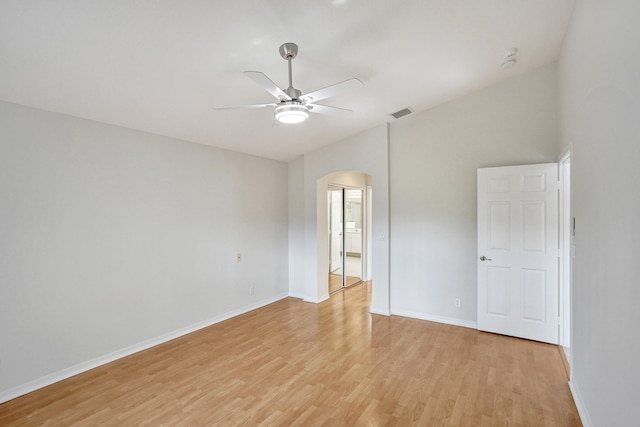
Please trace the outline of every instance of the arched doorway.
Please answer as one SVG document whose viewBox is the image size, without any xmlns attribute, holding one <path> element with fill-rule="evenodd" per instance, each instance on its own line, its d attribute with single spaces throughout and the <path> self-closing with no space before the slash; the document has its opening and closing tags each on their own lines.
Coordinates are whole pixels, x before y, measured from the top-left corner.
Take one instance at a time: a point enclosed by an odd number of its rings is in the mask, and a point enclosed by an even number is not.
<svg viewBox="0 0 640 427">
<path fill-rule="evenodd" d="M 388 125 L 384 124 L 307 154 L 289 163 L 290 249 L 289 278 L 291 296 L 298 296 L 311 303 L 319 303 L 329 298 L 327 285 L 328 265 L 327 200 L 328 177 L 343 171 L 357 171 L 367 173 L 371 178 L 372 192 L 369 198 L 371 205 L 371 216 L 369 232 L 371 267 L 367 274 L 371 282 L 371 313 L 390 315 L 389 250 L 389 132 Z"/>
</svg>

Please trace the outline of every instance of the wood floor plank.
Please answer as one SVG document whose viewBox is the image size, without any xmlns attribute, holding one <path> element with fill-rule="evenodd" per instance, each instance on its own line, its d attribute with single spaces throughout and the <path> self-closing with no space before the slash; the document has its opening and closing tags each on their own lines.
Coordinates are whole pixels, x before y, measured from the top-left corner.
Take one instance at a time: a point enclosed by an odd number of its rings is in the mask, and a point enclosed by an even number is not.
<svg viewBox="0 0 640 427">
<path fill-rule="evenodd" d="M 567 375 L 557 346 L 485 333 L 470 329 L 394 316 L 388 317 L 369 314 L 370 282 L 336 293 L 327 301 L 316 305 L 289 298 L 84 373 L 0 405 L 0 426 L 81 425 L 121 425 L 320 426 L 382 425 L 399 426 L 581 426 L 567 383 Z"/>
</svg>

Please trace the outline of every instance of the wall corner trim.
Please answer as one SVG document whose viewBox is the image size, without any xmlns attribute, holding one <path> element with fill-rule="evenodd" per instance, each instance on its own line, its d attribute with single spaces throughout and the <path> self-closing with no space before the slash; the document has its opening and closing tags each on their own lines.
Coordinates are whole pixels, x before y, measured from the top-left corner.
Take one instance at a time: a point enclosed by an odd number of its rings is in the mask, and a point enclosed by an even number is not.
<svg viewBox="0 0 640 427">
<path fill-rule="evenodd" d="M 306 302 L 318 304 L 327 300 L 331 297 L 328 294 L 324 296 L 320 296 L 317 298 L 309 298 L 307 297 L 303 298 L 303 302 Z"/>
<path fill-rule="evenodd" d="M 301 293 L 291 292 L 289 292 L 288 296 L 292 298 L 296 298 L 298 299 L 305 300 L 306 297 L 307 296 Z"/>
</svg>

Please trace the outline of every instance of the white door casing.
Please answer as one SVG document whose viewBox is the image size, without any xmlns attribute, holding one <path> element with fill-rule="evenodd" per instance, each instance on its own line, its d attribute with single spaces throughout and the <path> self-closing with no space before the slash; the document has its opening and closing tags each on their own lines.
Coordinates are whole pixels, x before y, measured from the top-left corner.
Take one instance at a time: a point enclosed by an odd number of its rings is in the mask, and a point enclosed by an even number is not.
<svg viewBox="0 0 640 427">
<path fill-rule="evenodd" d="M 559 249 L 560 253 L 559 272 L 559 313 L 561 325 L 559 331 L 559 344 L 566 348 L 571 347 L 571 292 L 572 270 L 572 259 L 571 255 L 572 239 L 571 232 L 570 181 L 571 176 L 570 169 L 571 158 L 569 150 L 559 159 Z"/>
<path fill-rule="evenodd" d="M 558 340 L 558 174 L 557 163 L 487 168 L 478 169 L 477 181 L 478 199 L 478 329 L 501 334 L 557 344 Z"/>
</svg>

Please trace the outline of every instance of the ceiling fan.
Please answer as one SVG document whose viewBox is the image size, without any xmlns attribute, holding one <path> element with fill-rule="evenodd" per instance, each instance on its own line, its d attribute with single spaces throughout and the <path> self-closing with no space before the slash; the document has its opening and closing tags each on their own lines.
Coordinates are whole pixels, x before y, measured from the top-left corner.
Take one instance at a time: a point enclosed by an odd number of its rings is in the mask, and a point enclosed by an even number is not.
<svg viewBox="0 0 640 427">
<path fill-rule="evenodd" d="M 352 110 L 314 103 L 318 101 L 339 95 L 349 90 L 362 87 L 363 83 L 355 78 L 350 79 L 303 95 L 301 91 L 293 87 L 292 78 L 292 60 L 298 55 L 298 46 L 294 43 L 285 43 L 279 47 L 280 56 L 288 62 L 289 87 L 283 90 L 279 87 L 262 72 L 254 71 L 245 71 L 244 74 L 276 98 L 279 102 L 260 104 L 231 106 L 221 107 L 214 107 L 215 110 L 221 110 L 243 108 L 275 107 L 274 116 L 277 121 L 289 124 L 302 122 L 308 118 L 310 112 L 329 115 L 348 115 Z"/>
</svg>

